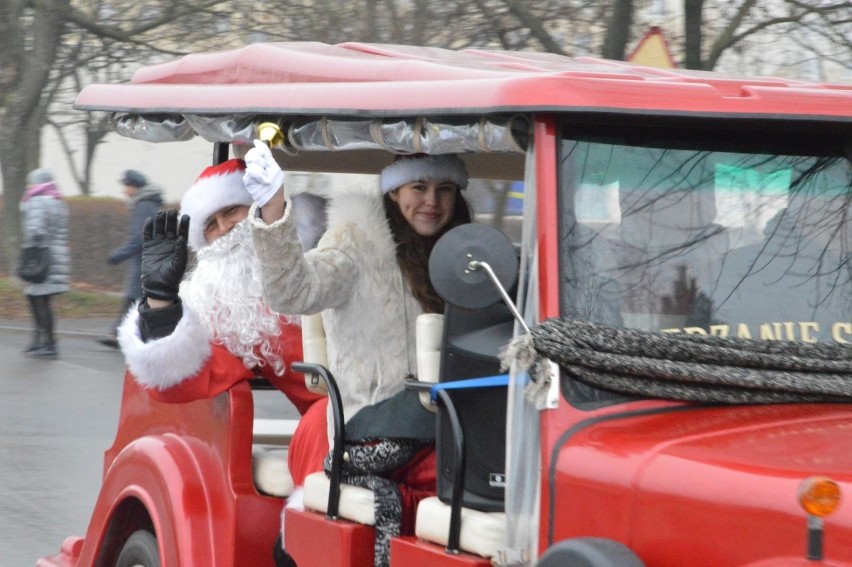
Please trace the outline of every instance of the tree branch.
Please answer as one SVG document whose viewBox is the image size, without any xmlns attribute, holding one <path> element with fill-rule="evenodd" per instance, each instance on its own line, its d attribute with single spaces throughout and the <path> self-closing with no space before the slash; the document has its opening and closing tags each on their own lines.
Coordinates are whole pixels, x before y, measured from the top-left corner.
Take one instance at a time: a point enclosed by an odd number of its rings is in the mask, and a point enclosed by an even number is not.
<svg viewBox="0 0 852 567">
<path fill-rule="evenodd" d="M 733 17 L 728 23 L 713 43 L 703 66 L 704 70 L 711 70 L 715 67 L 722 52 L 740 39 L 734 40 L 734 33 L 754 6 L 757 0 L 744 0 Z"/>
<path fill-rule="evenodd" d="M 564 55 L 568 55 L 563 49 L 544 28 L 542 21 L 531 13 L 523 2 L 516 0 L 503 0 L 511 12 L 529 29 L 532 34 L 542 45 L 548 52 Z"/>
</svg>

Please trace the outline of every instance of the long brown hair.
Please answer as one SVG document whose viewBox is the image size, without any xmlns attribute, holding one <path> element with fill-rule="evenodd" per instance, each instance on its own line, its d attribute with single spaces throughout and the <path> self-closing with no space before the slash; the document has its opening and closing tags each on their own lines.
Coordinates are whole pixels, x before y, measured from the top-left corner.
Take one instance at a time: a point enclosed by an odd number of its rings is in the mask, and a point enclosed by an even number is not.
<svg viewBox="0 0 852 567">
<path fill-rule="evenodd" d="M 436 235 L 429 237 L 420 236 L 411 226 L 402 214 L 398 204 L 390 198 L 390 193 L 386 193 L 383 200 L 385 212 L 396 246 L 396 256 L 403 275 L 408 282 L 413 295 L 421 305 L 425 313 L 443 313 L 444 303 L 431 284 L 428 268 L 429 256 L 437 240 L 445 233 L 454 227 L 472 222 L 472 214 L 468 204 L 457 188 L 453 212 L 447 225 Z"/>
</svg>

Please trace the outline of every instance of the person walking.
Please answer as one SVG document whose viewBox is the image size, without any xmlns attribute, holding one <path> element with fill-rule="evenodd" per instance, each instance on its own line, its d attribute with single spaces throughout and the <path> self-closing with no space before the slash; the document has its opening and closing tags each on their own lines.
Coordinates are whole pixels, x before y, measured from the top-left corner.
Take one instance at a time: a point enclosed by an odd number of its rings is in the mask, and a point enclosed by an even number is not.
<svg viewBox="0 0 852 567">
<path fill-rule="evenodd" d="M 146 219 L 155 215 L 163 207 L 162 191 L 158 186 L 149 183 L 146 177 L 138 171 L 130 169 L 124 172 L 120 180 L 124 187 L 124 193 L 130 200 L 129 206 L 131 214 L 127 239 L 123 245 L 113 250 L 108 258 L 108 263 L 112 265 L 128 261 L 123 288 L 124 300 L 119 314 L 112 328 L 107 335 L 98 339 L 99 343 L 118 349 L 117 330 L 129 308 L 143 296 L 141 284 L 142 238 L 143 227 Z"/>
<path fill-rule="evenodd" d="M 32 342 L 23 350 L 27 356 L 52 359 L 58 356 L 54 327 L 54 318 L 51 302 L 52 296 L 69 291 L 71 258 L 69 248 L 68 207 L 61 195 L 50 171 L 44 167 L 30 171 L 27 177 L 27 187 L 20 203 L 23 234 L 23 247 L 38 246 L 48 246 L 50 261 L 46 279 L 39 283 L 27 283 L 22 290 L 27 298 L 35 325 Z"/>
</svg>

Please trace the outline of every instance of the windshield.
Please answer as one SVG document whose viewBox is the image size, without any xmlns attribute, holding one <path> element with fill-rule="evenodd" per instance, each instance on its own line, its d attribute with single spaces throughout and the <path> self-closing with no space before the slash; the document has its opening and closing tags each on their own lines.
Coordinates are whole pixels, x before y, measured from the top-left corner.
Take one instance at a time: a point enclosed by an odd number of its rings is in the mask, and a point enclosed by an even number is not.
<svg viewBox="0 0 852 567">
<path fill-rule="evenodd" d="M 560 240 L 561 315 L 632 328 L 774 340 L 852 343 L 852 204 L 852 168 L 838 141 L 836 153 L 822 145 L 819 155 L 797 155 L 789 150 L 754 152 L 695 149 L 701 142 L 688 144 L 622 142 L 565 134 L 560 149 Z"/>
</svg>

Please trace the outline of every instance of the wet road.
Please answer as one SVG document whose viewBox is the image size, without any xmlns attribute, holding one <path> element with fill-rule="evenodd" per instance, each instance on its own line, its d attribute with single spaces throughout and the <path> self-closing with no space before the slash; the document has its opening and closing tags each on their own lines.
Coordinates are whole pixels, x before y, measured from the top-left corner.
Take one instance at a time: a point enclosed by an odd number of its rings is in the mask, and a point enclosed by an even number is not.
<svg viewBox="0 0 852 567">
<path fill-rule="evenodd" d="M 120 352 L 98 344 L 95 339 L 108 324 L 104 322 L 60 322 L 59 360 L 28 359 L 20 354 L 29 339 L 29 333 L 13 329 L 27 324 L 0 322 L 0 567 L 19 567 L 34 566 L 38 557 L 57 553 L 63 540 L 70 535 L 84 535 L 100 485 L 104 452 L 112 443 L 119 412 L 124 365 Z M 257 392 L 256 399 L 256 417 L 295 417 L 295 410 L 290 409 L 281 414 L 281 395 L 276 392 Z M 74 330 L 62 332 L 63 325 Z"/>
</svg>

